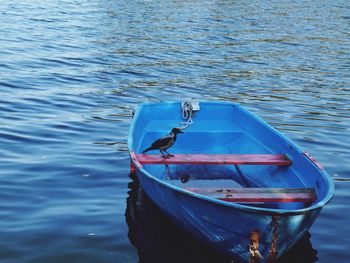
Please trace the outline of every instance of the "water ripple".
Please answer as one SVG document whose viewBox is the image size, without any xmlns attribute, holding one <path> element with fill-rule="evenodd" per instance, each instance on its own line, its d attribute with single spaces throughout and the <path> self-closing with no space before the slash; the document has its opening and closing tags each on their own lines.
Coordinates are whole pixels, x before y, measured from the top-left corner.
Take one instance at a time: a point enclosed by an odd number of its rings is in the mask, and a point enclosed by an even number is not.
<svg viewBox="0 0 350 263">
<path fill-rule="evenodd" d="M 336 197 L 311 229 L 312 245 L 321 261 L 347 262 L 350 256 L 345 244 L 350 243 L 349 239 L 340 234 L 348 232 L 349 216 L 343 213 L 349 200 L 350 156 L 350 143 L 348 136 L 350 129 L 349 107 L 350 95 L 349 14 L 349 0 L 322 1 L 322 9 L 317 1 L 215 1 L 209 0 L 187 1 L 100 1 L 63 0 L 23 1 L 0 1 L 0 172 L 0 223 L 3 229 L 0 256 L 4 262 L 116 262 L 137 262 L 143 245 L 129 239 L 127 222 L 143 232 L 142 218 L 125 222 L 124 214 L 127 209 L 128 185 L 132 180 L 128 177 L 129 163 L 126 141 L 133 108 L 139 103 L 148 101 L 192 99 L 234 101 L 246 107 L 288 136 L 313 155 L 323 164 L 336 183 Z M 178 251 L 165 247 L 159 260 L 170 260 Z M 200 250 L 199 258 L 209 258 L 214 254 Z M 158 254 L 160 249 L 152 247 L 148 250 Z M 162 217 L 157 217 L 162 225 L 167 224 Z M 172 233 L 174 239 L 182 237 Z M 139 240 L 147 237 L 147 231 Z M 42 248 L 50 242 L 50 248 Z"/>
</svg>

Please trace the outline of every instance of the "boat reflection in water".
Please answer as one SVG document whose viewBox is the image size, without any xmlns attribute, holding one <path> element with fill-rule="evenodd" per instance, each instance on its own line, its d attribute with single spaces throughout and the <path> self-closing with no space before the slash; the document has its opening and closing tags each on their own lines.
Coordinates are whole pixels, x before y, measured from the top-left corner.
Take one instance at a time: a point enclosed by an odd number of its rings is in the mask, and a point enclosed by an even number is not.
<svg viewBox="0 0 350 263">
<path fill-rule="evenodd" d="M 125 216 L 129 229 L 128 235 L 131 243 L 137 248 L 139 257 L 138 263 L 176 263 L 180 262 L 185 263 L 206 262 L 225 263 L 240 262 L 218 253 L 207 246 L 199 242 L 180 229 L 165 216 L 161 212 L 152 202 L 147 196 L 139 185 L 138 180 L 135 174 L 129 174 L 132 180 L 129 184 L 130 191 L 128 192 L 127 205 Z M 317 251 L 313 249 L 310 240 L 311 235 L 307 232 L 288 252 L 278 259 L 277 263 L 290 263 L 294 262 L 311 263 L 317 261 Z M 249 241 L 247 237 L 247 246 L 249 245 Z"/>
</svg>

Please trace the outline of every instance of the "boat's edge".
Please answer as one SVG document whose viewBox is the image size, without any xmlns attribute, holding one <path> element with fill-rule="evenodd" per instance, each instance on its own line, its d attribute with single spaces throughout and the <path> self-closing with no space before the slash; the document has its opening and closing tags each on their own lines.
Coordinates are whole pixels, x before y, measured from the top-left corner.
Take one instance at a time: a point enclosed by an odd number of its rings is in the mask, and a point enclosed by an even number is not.
<svg viewBox="0 0 350 263">
<path fill-rule="evenodd" d="M 324 168 L 324 167 L 320 165 L 317 161 L 304 151 L 296 144 L 290 139 L 281 132 L 256 115 L 252 113 L 248 110 L 244 108 L 237 104 L 234 105 L 238 108 L 239 108 L 251 117 L 253 118 L 269 129 L 273 131 L 276 135 L 280 137 L 284 140 L 291 146 L 292 146 L 294 150 L 298 152 L 298 154 L 303 155 L 319 172 L 324 178 L 328 185 L 328 191 L 324 198 L 312 206 L 310 206 L 308 211 L 316 209 L 321 208 L 331 201 L 334 196 L 334 194 L 335 188 L 334 183 L 330 176 Z M 305 209 L 300 209 L 303 210 Z"/>
</svg>

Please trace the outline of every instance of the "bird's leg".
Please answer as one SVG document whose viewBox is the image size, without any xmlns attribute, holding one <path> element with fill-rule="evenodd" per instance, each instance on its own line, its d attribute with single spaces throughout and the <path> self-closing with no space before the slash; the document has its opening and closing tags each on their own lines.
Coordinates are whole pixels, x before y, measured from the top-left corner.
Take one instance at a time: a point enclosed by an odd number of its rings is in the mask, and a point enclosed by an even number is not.
<svg viewBox="0 0 350 263">
<path fill-rule="evenodd" d="M 169 156 L 163 153 L 163 150 L 160 150 L 160 152 L 163 158 L 169 158 Z"/>
<path fill-rule="evenodd" d="M 175 155 L 168 153 L 165 149 L 164 151 L 169 157 L 173 157 Z"/>
</svg>

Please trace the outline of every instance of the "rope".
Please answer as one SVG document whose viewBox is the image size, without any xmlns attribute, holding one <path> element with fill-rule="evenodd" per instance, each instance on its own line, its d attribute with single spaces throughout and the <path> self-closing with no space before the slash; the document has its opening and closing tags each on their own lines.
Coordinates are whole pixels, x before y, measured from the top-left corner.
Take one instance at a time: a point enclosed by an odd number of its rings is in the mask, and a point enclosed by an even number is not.
<svg viewBox="0 0 350 263">
<path fill-rule="evenodd" d="M 258 230 L 252 230 L 250 236 L 250 240 L 249 251 L 250 255 L 248 263 L 255 263 L 259 262 L 263 258 L 259 251 L 259 245 L 260 235 L 260 231 Z"/>
<path fill-rule="evenodd" d="M 192 116 L 193 112 L 193 105 L 192 107 L 191 103 L 186 102 L 183 104 L 182 111 L 182 118 L 187 121 L 180 123 L 184 125 L 184 126 L 180 128 L 178 128 L 182 130 L 185 129 L 191 124 L 193 124 Z"/>
<path fill-rule="evenodd" d="M 273 228 L 272 237 L 271 247 L 270 248 L 268 261 L 269 263 L 273 263 L 276 261 L 278 254 L 278 243 L 279 221 L 279 217 L 278 215 L 274 215 L 272 219 L 272 224 Z"/>
<path fill-rule="evenodd" d="M 277 259 L 278 253 L 278 242 L 279 226 L 279 222 L 280 216 L 275 214 L 272 218 L 271 226 L 272 230 L 272 238 L 271 245 L 269 250 L 269 254 L 267 260 L 268 263 L 275 263 Z M 259 251 L 260 230 L 252 230 L 250 236 L 250 242 L 248 250 L 250 255 L 248 263 L 255 263 L 259 262 L 263 258 Z"/>
</svg>

